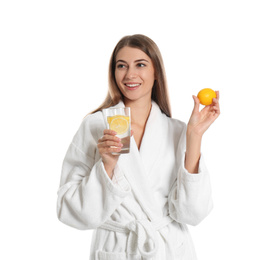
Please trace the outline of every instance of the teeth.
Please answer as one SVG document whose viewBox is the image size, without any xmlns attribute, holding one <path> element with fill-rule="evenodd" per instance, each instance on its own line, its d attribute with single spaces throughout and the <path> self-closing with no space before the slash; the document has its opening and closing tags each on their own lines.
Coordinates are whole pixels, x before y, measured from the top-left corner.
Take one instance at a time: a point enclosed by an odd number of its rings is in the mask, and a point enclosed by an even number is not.
<svg viewBox="0 0 272 260">
<path fill-rule="evenodd" d="M 124 84 L 127 86 L 131 88 L 134 87 L 141 85 L 139 84 Z"/>
</svg>

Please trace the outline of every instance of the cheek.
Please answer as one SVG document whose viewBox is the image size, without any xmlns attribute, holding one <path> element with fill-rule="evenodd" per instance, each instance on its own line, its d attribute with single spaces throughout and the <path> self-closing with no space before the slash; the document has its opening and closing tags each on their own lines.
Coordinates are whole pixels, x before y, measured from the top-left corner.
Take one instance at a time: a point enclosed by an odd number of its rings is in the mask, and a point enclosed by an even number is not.
<svg viewBox="0 0 272 260">
<path fill-rule="evenodd" d="M 123 76 L 124 78 L 123 73 L 119 72 L 116 73 L 115 71 L 115 79 L 118 84 L 121 80 L 122 82 Z"/>
<path fill-rule="evenodd" d="M 123 87 L 121 83 L 123 79 L 123 78 L 120 72 L 116 73 L 115 74 L 115 81 L 117 85 L 117 86 L 122 93 L 123 93 L 123 91 L 122 87 Z"/>
<path fill-rule="evenodd" d="M 117 83 L 118 81 L 118 73 L 115 72 L 114 76 L 116 81 Z"/>
<path fill-rule="evenodd" d="M 154 73 L 150 72 L 152 73 L 149 72 L 146 76 L 146 79 L 148 79 L 149 84 L 153 86 L 154 84 L 155 78 Z"/>
</svg>

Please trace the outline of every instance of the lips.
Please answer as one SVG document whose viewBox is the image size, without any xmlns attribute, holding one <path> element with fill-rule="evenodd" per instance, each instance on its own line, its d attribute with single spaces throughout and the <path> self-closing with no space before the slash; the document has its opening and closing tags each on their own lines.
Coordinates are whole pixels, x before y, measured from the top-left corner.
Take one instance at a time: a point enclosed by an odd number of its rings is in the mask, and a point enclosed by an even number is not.
<svg viewBox="0 0 272 260">
<path fill-rule="evenodd" d="M 134 88 L 139 86 L 142 84 L 138 83 L 125 83 L 124 85 L 130 88 Z"/>
<path fill-rule="evenodd" d="M 134 90 L 138 89 L 141 85 L 141 83 L 132 83 L 128 82 L 130 83 L 124 83 L 124 84 L 128 90 Z"/>
</svg>

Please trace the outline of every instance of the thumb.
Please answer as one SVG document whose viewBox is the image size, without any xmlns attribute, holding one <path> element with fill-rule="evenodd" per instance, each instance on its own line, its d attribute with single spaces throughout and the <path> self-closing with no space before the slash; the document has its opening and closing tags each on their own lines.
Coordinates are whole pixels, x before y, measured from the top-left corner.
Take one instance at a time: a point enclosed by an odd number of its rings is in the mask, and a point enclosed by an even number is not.
<svg viewBox="0 0 272 260">
<path fill-rule="evenodd" d="M 194 96 L 192 96 L 194 101 L 194 105 L 193 112 L 199 112 L 199 108 L 200 102 L 198 98 L 199 97 L 197 97 L 193 95 Z"/>
</svg>

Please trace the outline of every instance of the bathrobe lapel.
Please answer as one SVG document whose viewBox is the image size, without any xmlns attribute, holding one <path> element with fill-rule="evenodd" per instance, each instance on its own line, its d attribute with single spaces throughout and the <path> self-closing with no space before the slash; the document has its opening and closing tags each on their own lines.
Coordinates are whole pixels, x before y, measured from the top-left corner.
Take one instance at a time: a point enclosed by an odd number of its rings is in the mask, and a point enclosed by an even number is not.
<svg viewBox="0 0 272 260">
<path fill-rule="evenodd" d="M 146 126 L 140 149 L 140 153 L 146 170 L 146 175 L 150 175 L 153 169 L 154 164 L 159 161 L 159 152 L 162 146 L 163 141 L 167 138 L 166 134 L 167 125 L 165 125 L 164 115 L 162 113 L 158 105 L 154 102 L 152 102 L 152 107 Z"/>
<path fill-rule="evenodd" d="M 153 166 L 159 158 L 158 157 L 158 152 L 161 144 L 160 140 L 164 138 L 163 133 L 164 128 L 162 124 L 162 115 L 160 110 L 156 103 L 152 102 L 152 108 L 149 116 L 141 146 L 140 153 L 133 137 L 131 139 L 131 144 L 130 153 L 119 157 L 118 164 L 119 167 L 125 175 L 127 179 L 130 184 L 135 195 L 143 209 L 151 220 L 155 220 L 156 218 L 161 217 L 161 211 L 156 202 L 150 181 L 148 176 Z"/>
</svg>

